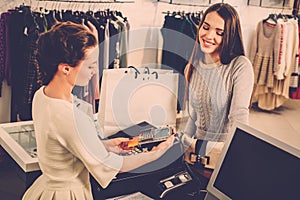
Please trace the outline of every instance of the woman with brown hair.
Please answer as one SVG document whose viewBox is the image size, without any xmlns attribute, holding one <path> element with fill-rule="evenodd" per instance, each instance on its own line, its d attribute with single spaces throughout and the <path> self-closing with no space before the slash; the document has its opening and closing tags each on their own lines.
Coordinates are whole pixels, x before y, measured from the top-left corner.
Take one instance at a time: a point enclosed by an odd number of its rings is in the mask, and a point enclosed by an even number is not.
<svg viewBox="0 0 300 200">
<path fill-rule="evenodd" d="M 186 103 L 188 109 L 189 117 L 184 133 L 184 141 L 187 147 L 192 143 L 194 149 L 196 148 L 196 154 L 205 155 L 207 141 L 222 142 L 225 140 L 229 128 L 235 120 L 244 123 L 248 123 L 250 98 L 252 93 L 253 83 L 253 71 L 251 63 L 245 55 L 243 45 L 240 21 L 236 10 L 228 4 L 224 3 L 218 3 L 211 6 L 206 10 L 202 19 L 199 25 L 195 44 L 192 55 L 185 70 L 185 75 L 187 83 L 186 94 Z M 194 136 L 198 141 L 195 147 L 195 140 L 191 139 Z"/>
<path fill-rule="evenodd" d="M 35 200 L 39 199 L 50 200 L 54 199 L 73 200 L 77 199 L 84 200 L 93 200 L 89 178 L 90 173 L 103 188 L 107 187 L 116 174 L 120 172 L 129 171 L 155 160 L 164 154 L 172 145 L 174 137 L 172 136 L 166 141 L 161 143 L 148 152 L 127 156 L 122 156 L 118 154 L 126 152 L 130 149 L 124 147 L 128 139 L 122 138 L 117 138 L 109 140 L 99 140 L 94 122 L 87 114 L 78 108 L 77 99 L 71 93 L 74 85 L 86 85 L 91 78 L 96 72 L 98 65 L 98 46 L 96 29 L 90 22 L 88 27 L 70 22 L 62 22 L 55 25 L 48 31 L 42 34 L 38 40 L 38 52 L 37 57 L 40 69 L 45 78 L 45 85 L 40 88 L 34 95 L 32 113 L 36 139 L 39 164 L 42 174 L 32 185 L 26 192 L 23 197 L 24 200 Z"/>
</svg>

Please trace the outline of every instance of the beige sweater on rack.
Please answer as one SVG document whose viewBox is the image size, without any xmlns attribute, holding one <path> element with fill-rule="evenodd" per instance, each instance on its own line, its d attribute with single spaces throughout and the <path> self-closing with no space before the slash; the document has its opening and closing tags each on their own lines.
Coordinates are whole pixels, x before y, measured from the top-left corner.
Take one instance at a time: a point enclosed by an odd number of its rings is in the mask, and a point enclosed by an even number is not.
<svg viewBox="0 0 300 200">
<path fill-rule="evenodd" d="M 284 43 L 285 38 L 287 29 L 280 23 L 275 24 L 270 24 L 267 22 L 260 21 L 257 26 L 256 32 L 253 39 L 250 52 L 250 61 L 252 62 L 254 71 L 254 89 L 252 97 L 252 103 L 257 102 L 259 108 L 266 110 L 272 110 L 276 108 L 281 106 L 289 97 L 289 86 L 290 80 L 291 68 L 286 69 L 284 65 L 285 57 L 285 47 L 286 43 Z"/>
</svg>

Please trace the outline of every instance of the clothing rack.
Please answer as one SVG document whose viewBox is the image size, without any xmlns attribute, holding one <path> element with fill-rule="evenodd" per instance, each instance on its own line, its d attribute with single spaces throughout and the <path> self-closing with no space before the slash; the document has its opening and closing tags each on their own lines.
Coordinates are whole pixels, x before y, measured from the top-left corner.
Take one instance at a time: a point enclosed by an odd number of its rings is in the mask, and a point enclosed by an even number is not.
<svg viewBox="0 0 300 200">
<path fill-rule="evenodd" d="M 203 17 L 204 13 L 204 11 L 202 10 L 200 11 L 190 12 L 180 11 L 176 11 L 178 12 L 174 11 L 173 12 L 167 11 L 166 12 L 164 11 L 161 13 L 168 16 L 174 16 L 178 18 L 181 18 L 185 16 L 190 16 L 190 15 L 198 19 L 199 20 Z M 197 24 L 200 22 L 196 20 L 196 21 L 193 22 Z"/>
<path fill-rule="evenodd" d="M 295 15 L 289 14 L 285 14 L 281 13 L 277 14 L 271 13 L 267 18 L 263 20 L 265 22 L 270 19 L 274 22 L 277 23 L 277 20 L 281 18 L 282 19 L 289 19 L 294 18 L 295 20 L 297 16 Z"/>
<path fill-rule="evenodd" d="M 36 11 L 41 12 L 45 11 L 47 14 L 47 11 L 52 10 L 71 10 L 90 11 L 94 11 L 103 10 L 109 8 L 112 10 L 121 10 L 122 6 L 126 3 L 132 3 L 135 1 L 127 0 L 110 0 L 112 1 L 107 0 L 103 1 L 95 0 L 86 0 L 88 1 L 82 0 L 38 0 L 32 1 L 30 0 L 30 4 L 28 1 L 25 5 L 24 3 L 22 4 L 32 8 L 32 10 Z"/>
<path fill-rule="evenodd" d="M 253 65 L 255 81 L 254 84 L 254 88 L 251 102 L 257 104 L 258 107 L 263 110 L 273 110 L 281 106 L 290 98 L 297 95 L 297 93 L 293 94 L 299 87 L 299 76 L 298 68 L 299 64 L 298 55 L 299 55 L 298 48 L 299 43 L 298 36 L 298 24 L 299 22 L 296 15 L 279 13 L 279 14 L 270 13 L 268 17 L 258 22 L 257 27 L 250 50 L 249 57 Z M 274 27 L 266 33 L 264 27 Z M 266 34 L 268 34 L 268 40 L 263 38 L 267 38 Z M 263 43 L 258 44 L 258 40 Z M 261 52 L 265 52 L 262 56 Z"/>
<path fill-rule="evenodd" d="M 199 11 L 193 12 L 177 11 L 179 12 L 173 11 L 174 12 L 167 11 L 163 11 L 162 14 L 168 14 L 166 15 L 175 14 L 182 15 L 191 13 L 198 14 L 203 14 L 203 10 Z"/>
<path fill-rule="evenodd" d="M 1 60 L 0 65 L 0 80 L 6 79 L 11 87 L 12 94 L 11 101 L 10 122 L 32 120 L 31 112 L 32 98 L 34 93 L 43 83 L 44 79 L 43 75 L 39 69 L 36 59 L 37 40 L 40 33 L 48 30 L 54 24 L 59 21 L 70 21 L 81 24 L 87 20 L 94 24 L 98 31 L 99 43 L 103 42 L 105 38 L 104 32 L 109 29 L 109 37 L 121 33 L 123 37 L 114 37 L 116 40 L 109 40 L 109 45 L 104 49 L 103 45 L 100 45 L 99 57 L 104 57 L 103 52 L 106 51 L 105 64 L 103 59 L 99 59 L 99 75 L 93 77 L 89 84 L 89 88 L 76 88 L 76 96 L 85 98 L 87 102 L 91 102 L 95 111 L 97 107 L 94 101 L 99 95 L 96 91 L 98 88 L 97 84 L 104 67 L 112 68 L 118 65 L 119 67 L 127 66 L 127 57 L 125 53 L 128 46 L 128 37 L 125 30 L 129 27 L 127 18 L 123 17 L 122 13 L 115 8 L 120 5 L 105 4 L 106 8 L 102 8 L 99 3 L 90 4 L 68 3 L 63 3 L 56 1 L 52 1 L 46 5 L 43 1 L 25 1 L 17 7 L 14 6 L 1 14 L 1 21 L 3 25 L 10 34 L 0 34 L 1 38 L 1 44 L 5 51 L 0 51 L 3 58 L 3 54 L 6 60 Z M 113 25 L 106 25 L 115 22 Z M 116 45 L 121 43 L 124 45 Z M 88 95 L 85 94 L 88 90 Z"/>
</svg>

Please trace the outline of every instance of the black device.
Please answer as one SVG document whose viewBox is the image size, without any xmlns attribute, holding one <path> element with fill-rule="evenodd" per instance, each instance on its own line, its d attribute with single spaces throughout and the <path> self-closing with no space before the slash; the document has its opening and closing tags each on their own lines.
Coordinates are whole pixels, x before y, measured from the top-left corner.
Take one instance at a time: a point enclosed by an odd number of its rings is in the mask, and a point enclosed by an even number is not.
<svg viewBox="0 0 300 200">
<path fill-rule="evenodd" d="M 189 198 L 190 199 L 198 199 L 199 195 L 203 188 L 203 186 L 202 182 L 197 175 L 195 175 L 193 171 L 192 171 L 187 163 L 186 162 L 183 166 L 182 170 L 172 175 L 162 179 L 159 181 L 158 186 L 159 187 L 161 192 L 159 198 L 164 199 L 187 199 L 188 196 Z"/>
<path fill-rule="evenodd" d="M 139 135 L 132 138 L 129 143 L 129 146 L 135 146 L 139 145 L 140 146 L 146 144 L 160 142 L 165 141 L 172 133 L 172 128 L 168 127 L 164 127 L 160 128 L 149 128 L 140 130 Z"/>
<path fill-rule="evenodd" d="M 188 171 L 182 171 L 178 173 L 176 173 L 176 174 L 161 180 L 159 183 L 160 186 L 163 191 L 160 196 L 160 198 L 166 197 L 165 196 L 166 194 L 171 191 L 192 181 L 193 180 L 191 175 L 190 175 Z"/>
<path fill-rule="evenodd" d="M 158 199 L 162 191 L 161 188 L 157 187 L 158 182 L 164 178 L 172 175 L 184 170 L 184 161 L 183 156 L 184 150 L 180 142 L 175 137 L 173 145 L 167 152 L 158 159 L 154 161 L 129 172 L 120 173 L 116 175 L 116 178 L 112 180 L 111 184 L 107 188 L 103 189 L 96 181 L 92 176 L 91 180 L 93 184 L 92 183 L 92 187 L 93 194 L 95 199 L 104 199 L 112 197 L 117 195 L 121 195 L 133 193 L 139 191 L 154 199 Z M 141 133 L 149 132 L 149 129 L 157 128 L 145 121 L 140 123 L 123 130 L 107 138 L 110 139 L 119 137 L 132 138 L 139 135 Z M 158 141 L 146 143 L 142 145 L 135 146 L 131 153 L 136 154 L 141 153 L 150 149 L 154 146 L 158 145 L 162 141 Z M 159 131 L 157 132 L 159 136 L 163 136 L 166 130 L 161 132 Z M 163 133 L 162 135 L 159 133 Z"/>
</svg>

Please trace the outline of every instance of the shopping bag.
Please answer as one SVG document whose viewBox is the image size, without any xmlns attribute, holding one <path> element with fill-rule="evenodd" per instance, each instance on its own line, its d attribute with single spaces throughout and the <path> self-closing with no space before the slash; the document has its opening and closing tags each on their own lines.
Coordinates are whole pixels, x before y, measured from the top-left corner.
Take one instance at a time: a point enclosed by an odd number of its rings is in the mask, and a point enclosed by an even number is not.
<svg viewBox="0 0 300 200">
<path fill-rule="evenodd" d="M 107 137 L 138 123 L 145 121 L 157 127 L 167 126 L 166 125 L 175 127 L 176 123 L 178 80 L 178 74 L 170 70 L 128 67 L 130 68 L 108 69 L 104 69 L 102 79 L 98 112 L 97 116 L 100 129 L 103 137 Z"/>
</svg>

